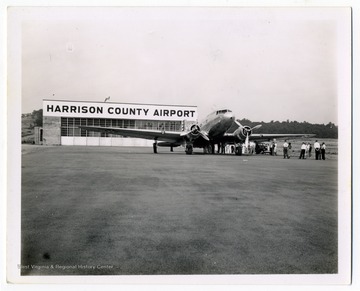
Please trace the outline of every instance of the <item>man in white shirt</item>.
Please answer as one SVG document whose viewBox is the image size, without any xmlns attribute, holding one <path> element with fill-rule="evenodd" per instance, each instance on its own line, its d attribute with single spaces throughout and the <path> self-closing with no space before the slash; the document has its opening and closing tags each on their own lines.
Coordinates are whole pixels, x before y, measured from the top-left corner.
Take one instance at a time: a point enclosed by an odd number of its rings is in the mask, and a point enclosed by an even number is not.
<svg viewBox="0 0 360 291">
<path fill-rule="evenodd" d="M 301 151 L 299 159 L 305 159 L 305 156 L 306 146 L 305 142 L 303 142 L 301 147 Z"/>
<path fill-rule="evenodd" d="M 326 146 L 324 142 L 323 142 L 321 146 L 321 154 L 322 160 L 325 160 L 325 152 Z"/>
<path fill-rule="evenodd" d="M 316 140 L 314 144 L 315 153 L 315 157 L 317 161 L 320 157 L 320 143 Z"/>
<path fill-rule="evenodd" d="M 289 159 L 290 157 L 288 153 L 288 149 L 289 145 L 287 142 L 287 141 L 286 139 L 283 145 L 283 151 L 284 159 L 287 158 Z"/>
</svg>

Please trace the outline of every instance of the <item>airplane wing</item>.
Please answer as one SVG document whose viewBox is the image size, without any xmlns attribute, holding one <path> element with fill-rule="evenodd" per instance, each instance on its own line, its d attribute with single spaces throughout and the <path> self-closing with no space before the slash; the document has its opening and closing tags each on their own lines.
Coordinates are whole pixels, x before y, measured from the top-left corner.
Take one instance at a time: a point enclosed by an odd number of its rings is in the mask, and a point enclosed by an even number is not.
<svg viewBox="0 0 360 291">
<path fill-rule="evenodd" d="M 252 134 L 248 137 L 250 141 L 266 141 L 274 139 L 287 138 L 301 138 L 299 137 L 308 138 L 313 137 L 316 135 L 314 134 Z M 239 140 L 239 135 L 238 135 L 234 133 L 227 133 L 221 138 L 220 142 L 234 142 L 245 141 L 246 138 L 240 138 Z"/>
<path fill-rule="evenodd" d="M 315 136 L 315 134 L 295 133 L 297 134 L 270 134 L 266 133 L 262 134 L 253 133 L 253 131 L 261 127 L 261 124 L 255 126 L 251 128 L 251 127 L 246 125 L 242 125 L 239 121 L 234 121 L 232 127 L 226 132 L 222 138 L 224 142 L 235 142 L 244 141 L 247 145 L 250 140 L 255 141 L 265 141 L 278 138 L 298 138 L 302 137 L 307 138 Z"/>
<path fill-rule="evenodd" d="M 309 138 L 315 136 L 315 134 L 252 134 L 249 138 L 251 139 L 249 140 L 259 141 L 263 141 L 271 139 L 284 138 L 296 138 L 300 137 Z"/>
<path fill-rule="evenodd" d="M 100 132 L 104 132 L 123 136 L 155 140 L 155 139 L 168 142 L 175 143 L 179 143 L 184 141 L 183 134 L 184 136 L 184 132 L 179 132 L 160 130 L 141 129 L 123 128 L 110 127 L 90 126 L 79 126 L 79 128 L 84 129 L 90 131 Z"/>
</svg>

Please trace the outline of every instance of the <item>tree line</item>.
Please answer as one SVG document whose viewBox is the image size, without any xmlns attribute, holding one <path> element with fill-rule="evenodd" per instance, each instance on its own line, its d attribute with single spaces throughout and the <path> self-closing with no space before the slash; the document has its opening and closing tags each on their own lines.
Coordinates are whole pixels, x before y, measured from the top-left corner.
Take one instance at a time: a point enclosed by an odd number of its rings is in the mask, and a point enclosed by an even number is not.
<svg viewBox="0 0 360 291">
<path fill-rule="evenodd" d="M 33 110 L 33 112 L 32 113 L 22 114 L 22 118 L 26 118 L 26 117 L 31 119 L 31 121 L 28 125 L 29 128 L 40 127 L 44 126 L 43 125 L 43 109 L 38 109 L 40 110 Z"/>
<path fill-rule="evenodd" d="M 331 122 L 327 124 L 312 124 L 305 121 L 304 122 L 290 121 L 289 120 L 281 122 L 279 121 L 263 122 L 253 122 L 247 119 L 237 120 L 243 125 L 248 125 L 252 127 L 261 123 L 262 127 L 256 130 L 256 133 L 271 133 L 288 134 L 292 133 L 296 134 L 300 133 L 309 134 L 316 134 L 316 138 L 331 138 L 338 139 L 338 126 Z"/>
</svg>

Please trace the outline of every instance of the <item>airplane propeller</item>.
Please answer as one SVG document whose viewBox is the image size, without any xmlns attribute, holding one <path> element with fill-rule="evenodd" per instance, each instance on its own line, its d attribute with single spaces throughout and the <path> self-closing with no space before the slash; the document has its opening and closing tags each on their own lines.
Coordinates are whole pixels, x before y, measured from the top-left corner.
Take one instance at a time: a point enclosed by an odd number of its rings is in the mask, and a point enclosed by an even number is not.
<svg viewBox="0 0 360 291">
<path fill-rule="evenodd" d="M 259 124 L 251 128 L 248 126 L 244 126 L 239 122 L 236 119 L 235 122 L 239 127 L 234 133 L 241 141 L 240 133 L 241 134 L 244 136 L 245 136 L 245 146 L 247 150 L 248 148 L 249 142 L 249 138 L 251 135 L 253 130 L 260 128 L 263 125 Z"/>
<path fill-rule="evenodd" d="M 195 124 L 194 123 L 191 127 L 189 132 L 185 132 L 180 135 L 183 136 L 189 136 L 190 140 L 191 139 L 195 138 L 199 136 L 201 136 L 204 140 L 209 141 L 209 138 L 205 132 L 201 130 L 199 125 Z M 192 136 L 190 138 L 189 134 L 190 135 Z"/>
</svg>

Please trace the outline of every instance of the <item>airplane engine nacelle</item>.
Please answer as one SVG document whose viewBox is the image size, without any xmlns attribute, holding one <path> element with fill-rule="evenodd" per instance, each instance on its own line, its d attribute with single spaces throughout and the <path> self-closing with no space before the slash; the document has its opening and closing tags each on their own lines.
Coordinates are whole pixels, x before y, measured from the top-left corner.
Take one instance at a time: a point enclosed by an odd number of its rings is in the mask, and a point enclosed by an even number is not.
<svg viewBox="0 0 360 291">
<path fill-rule="evenodd" d="M 190 129 L 190 134 L 191 132 L 192 137 L 198 137 L 200 134 L 201 130 L 199 126 L 200 125 L 195 124 L 193 125 L 192 125 Z"/>
<path fill-rule="evenodd" d="M 243 139 L 240 137 L 242 136 L 246 138 L 247 136 L 251 136 L 252 132 L 252 129 L 248 126 L 242 126 L 238 128 L 234 133 L 234 135 L 238 137 L 239 139 Z"/>
<path fill-rule="evenodd" d="M 244 137 L 251 136 L 252 132 L 252 129 L 248 126 L 243 126 L 242 130 L 241 132 Z"/>
</svg>

